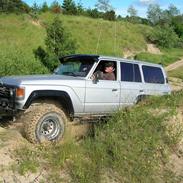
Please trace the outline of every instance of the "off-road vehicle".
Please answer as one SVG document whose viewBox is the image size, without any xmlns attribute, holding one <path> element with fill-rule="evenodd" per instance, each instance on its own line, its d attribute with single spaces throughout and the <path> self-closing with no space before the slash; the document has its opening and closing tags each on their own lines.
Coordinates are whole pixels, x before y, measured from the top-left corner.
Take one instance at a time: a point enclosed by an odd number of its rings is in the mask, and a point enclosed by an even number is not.
<svg viewBox="0 0 183 183">
<path fill-rule="evenodd" d="M 63 140 L 68 124 L 73 122 L 75 118 L 83 120 L 81 119 L 88 117 L 96 117 L 109 115 L 117 109 L 135 104 L 145 96 L 154 95 L 161 95 L 170 94 L 171 90 L 167 81 L 167 77 L 163 68 L 161 65 L 148 63 L 139 61 L 129 60 L 119 58 L 94 55 L 70 55 L 60 59 L 61 65 L 50 75 L 13 76 L 9 77 L 2 77 L 0 80 L 0 97 L 1 119 L 5 116 L 13 116 L 21 119 L 25 126 L 25 133 L 28 140 L 34 143 L 42 142 L 42 139 L 48 141 L 55 141 L 60 139 Z M 115 80 L 102 80 L 97 73 L 104 72 L 104 66 L 106 62 L 113 62 L 115 78 Z"/>
</svg>

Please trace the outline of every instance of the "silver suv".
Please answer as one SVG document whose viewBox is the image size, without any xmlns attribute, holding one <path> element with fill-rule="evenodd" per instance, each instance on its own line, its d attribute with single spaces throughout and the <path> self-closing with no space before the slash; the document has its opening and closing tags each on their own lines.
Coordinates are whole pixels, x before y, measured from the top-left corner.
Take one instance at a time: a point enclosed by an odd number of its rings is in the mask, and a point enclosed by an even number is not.
<svg viewBox="0 0 183 183">
<path fill-rule="evenodd" d="M 167 78 L 165 71 L 161 65 L 112 57 L 108 57 L 95 55 L 70 55 L 60 59 L 61 64 L 52 75 L 13 76 L 9 77 L 2 77 L 0 80 L 0 106 L 1 110 L 0 115 L 2 119 L 5 116 L 13 116 L 21 119 L 25 126 L 25 133 L 28 140 L 34 143 L 39 143 L 43 140 L 52 141 L 63 139 L 68 126 L 67 124 L 71 122 L 76 118 L 82 119 L 87 116 L 94 117 L 105 116 L 120 108 L 133 105 L 143 99 L 144 97 L 152 95 L 161 95 L 170 94 L 171 90 Z M 104 67 L 107 62 L 112 62 L 114 69 L 113 71 L 115 76 L 115 80 L 108 80 L 100 78 L 101 74 L 105 72 Z"/>
</svg>

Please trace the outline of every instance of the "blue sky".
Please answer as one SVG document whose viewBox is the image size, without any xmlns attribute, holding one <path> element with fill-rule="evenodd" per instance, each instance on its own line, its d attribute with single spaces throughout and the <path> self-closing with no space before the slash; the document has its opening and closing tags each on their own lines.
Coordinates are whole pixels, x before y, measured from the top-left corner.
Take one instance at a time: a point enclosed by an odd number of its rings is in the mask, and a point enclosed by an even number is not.
<svg viewBox="0 0 183 183">
<path fill-rule="evenodd" d="M 162 9 L 167 9 L 170 4 L 174 4 L 183 14 L 183 1 L 181 0 L 126 0 L 128 1 L 122 0 L 110 0 L 110 3 L 114 8 L 117 14 L 119 14 L 123 16 L 126 16 L 127 14 L 127 10 L 130 5 L 133 5 L 136 9 L 138 13 L 139 16 L 145 17 L 146 15 L 147 8 L 149 4 L 155 3 L 159 4 Z M 85 8 L 89 8 L 87 7 L 93 8 L 97 2 L 97 0 L 74 0 L 76 3 L 81 2 Z M 24 0 L 24 2 L 29 3 L 27 4 L 32 5 L 35 1 L 37 4 L 41 4 L 46 1 L 49 5 L 52 1 L 53 3 L 53 0 Z M 63 2 L 62 0 L 58 0 L 58 2 L 62 3 Z"/>
</svg>

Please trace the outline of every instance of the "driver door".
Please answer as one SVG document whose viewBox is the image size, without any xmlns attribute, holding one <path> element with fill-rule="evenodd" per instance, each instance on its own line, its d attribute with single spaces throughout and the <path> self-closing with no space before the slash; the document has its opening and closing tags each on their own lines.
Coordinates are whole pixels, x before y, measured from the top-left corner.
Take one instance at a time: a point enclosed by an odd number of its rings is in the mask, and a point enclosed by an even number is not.
<svg viewBox="0 0 183 183">
<path fill-rule="evenodd" d="M 118 74 L 117 71 L 117 64 L 118 63 L 114 62 L 115 66 L 115 70 L 116 80 L 103 80 L 101 79 L 97 81 L 99 82 L 94 82 L 90 79 L 86 80 L 86 89 L 85 102 L 85 106 L 84 110 L 86 113 L 90 113 L 92 112 L 96 114 L 97 113 L 105 113 L 112 112 L 117 109 L 119 108 L 120 98 L 120 84 L 118 80 L 117 79 Z M 100 61 L 100 62 L 97 67 L 98 68 L 102 69 L 101 65 L 108 61 Z M 95 73 L 97 69 L 93 72 Z"/>
</svg>

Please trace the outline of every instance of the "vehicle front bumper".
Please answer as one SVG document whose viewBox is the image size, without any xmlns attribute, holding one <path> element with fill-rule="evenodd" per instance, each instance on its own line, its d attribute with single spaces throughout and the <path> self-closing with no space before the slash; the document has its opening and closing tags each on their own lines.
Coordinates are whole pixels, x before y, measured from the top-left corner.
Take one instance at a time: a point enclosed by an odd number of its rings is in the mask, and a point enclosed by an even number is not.
<svg viewBox="0 0 183 183">
<path fill-rule="evenodd" d="M 0 117 L 5 116 L 12 116 L 14 115 L 16 111 L 15 106 L 15 102 L 16 88 L 11 86 L 5 85 L 0 85 Z"/>
</svg>

